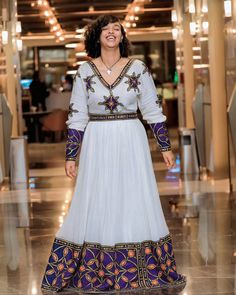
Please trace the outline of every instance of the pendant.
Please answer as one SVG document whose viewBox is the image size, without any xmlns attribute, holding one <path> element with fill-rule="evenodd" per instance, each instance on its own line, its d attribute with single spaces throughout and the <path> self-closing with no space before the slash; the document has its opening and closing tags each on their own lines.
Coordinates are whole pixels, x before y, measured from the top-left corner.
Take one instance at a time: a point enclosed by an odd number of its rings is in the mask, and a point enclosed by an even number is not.
<svg viewBox="0 0 236 295">
<path fill-rule="evenodd" d="M 107 74 L 110 75 L 112 71 L 109 69 L 107 69 Z"/>
</svg>

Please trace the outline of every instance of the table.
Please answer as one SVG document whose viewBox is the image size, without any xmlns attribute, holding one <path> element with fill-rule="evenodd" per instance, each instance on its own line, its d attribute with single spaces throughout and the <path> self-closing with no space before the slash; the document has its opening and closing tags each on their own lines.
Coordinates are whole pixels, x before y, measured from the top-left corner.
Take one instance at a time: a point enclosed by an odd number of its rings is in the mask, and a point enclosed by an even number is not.
<svg viewBox="0 0 236 295">
<path fill-rule="evenodd" d="M 41 118 L 50 114 L 52 112 L 50 111 L 39 111 L 35 112 L 23 112 L 22 114 L 25 121 L 27 127 L 28 141 L 29 142 L 39 142 L 43 141 L 42 126 L 42 125 L 40 121 Z"/>
</svg>

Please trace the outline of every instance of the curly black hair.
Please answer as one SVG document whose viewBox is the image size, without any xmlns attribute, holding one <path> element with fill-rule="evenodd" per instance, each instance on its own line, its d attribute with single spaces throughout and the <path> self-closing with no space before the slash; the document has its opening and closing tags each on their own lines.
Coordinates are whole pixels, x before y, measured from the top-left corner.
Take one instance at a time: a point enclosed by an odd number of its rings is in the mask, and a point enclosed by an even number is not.
<svg viewBox="0 0 236 295">
<path fill-rule="evenodd" d="M 126 32 L 125 32 L 124 28 L 117 17 L 112 15 L 102 15 L 97 18 L 95 22 L 88 26 L 86 31 L 85 32 L 85 49 L 88 55 L 89 56 L 93 58 L 99 57 L 101 54 L 101 49 L 99 40 L 102 29 L 104 27 L 110 23 L 112 23 L 119 22 L 121 27 L 121 32 L 123 37 L 122 40 L 119 45 L 121 57 L 128 57 L 130 49 L 130 45 L 129 41 L 126 36 Z"/>
</svg>

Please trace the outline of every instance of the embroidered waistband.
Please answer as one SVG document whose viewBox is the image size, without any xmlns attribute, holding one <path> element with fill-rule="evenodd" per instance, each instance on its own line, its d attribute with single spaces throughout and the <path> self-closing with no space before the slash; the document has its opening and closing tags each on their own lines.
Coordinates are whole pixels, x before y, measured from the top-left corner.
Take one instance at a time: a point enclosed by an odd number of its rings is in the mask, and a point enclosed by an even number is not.
<svg viewBox="0 0 236 295">
<path fill-rule="evenodd" d="M 117 120 L 122 120 L 133 119 L 137 119 L 138 117 L 137 113 L 125 113 L 121 114 L 111 114 L 107 115 L 95 114 L 91 114 L 89 115 L 90 121 L 100 121 Z"/>
</svg>

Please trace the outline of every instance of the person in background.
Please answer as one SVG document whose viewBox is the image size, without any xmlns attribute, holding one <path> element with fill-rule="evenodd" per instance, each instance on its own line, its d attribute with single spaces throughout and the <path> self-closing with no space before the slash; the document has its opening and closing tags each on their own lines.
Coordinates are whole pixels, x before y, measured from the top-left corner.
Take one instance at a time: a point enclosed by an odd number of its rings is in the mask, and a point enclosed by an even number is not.
<svg viewBox="0 0 236 295">
<path fill-rule="evenodd" d="M 47 96 L 48 98 L 49 93 L 47 90 L 46 83 L 40 80 L 39 72 L 37 71 L 35 71 L 33 75 L 33 79 L 31 83 L 29 88 L 32 99 L 32 106 L 37 107 L 37 111 L 38 110 L 46 111 L 46 103 L 45 103 Z"/>
<path fill-rule="evenodd" d="M 71 94 L 73 83 L 73 77 L 70 75 L 66 75 L 63 82 L 62 86 L 60 85 L 55 86 L 51 88 L 50 94 L 46 100 L 46 106 L 48 111 L 52 111 L 57 109 L 64 110 L 68 110 L 69 108 L 69 106 Z"/>
</svg>

